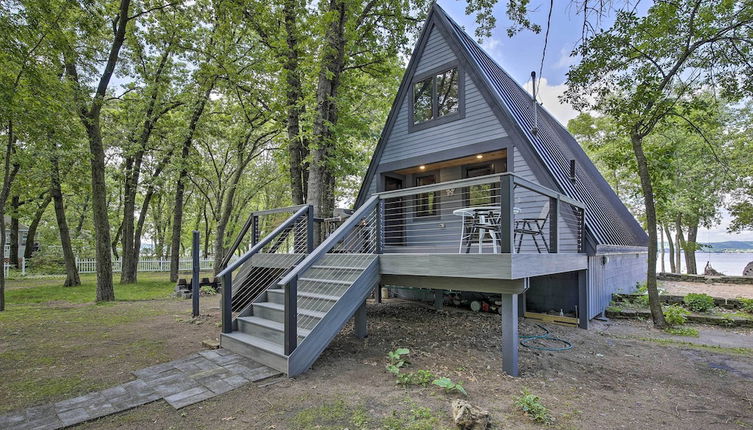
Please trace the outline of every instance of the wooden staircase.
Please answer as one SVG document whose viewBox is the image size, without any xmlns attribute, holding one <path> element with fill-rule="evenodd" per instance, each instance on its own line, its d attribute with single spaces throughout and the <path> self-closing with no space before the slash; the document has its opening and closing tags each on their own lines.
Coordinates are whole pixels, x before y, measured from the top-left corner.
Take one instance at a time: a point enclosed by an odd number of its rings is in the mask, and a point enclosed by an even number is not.
<svg viewBox="0 0 753 430">
<path fill-rule="evenodd" d="M 290 269 L 275 274 L 277 282 L 264 281 L 261 293 L 248 295 L 246 290 L 252 288 L 245 274 L 263 272 L 253 267 L 254 261 L 268 262 L 285 257 L 281 254 L 266 255 L 262 252 L 268 244 L 274 244 L 277 240 L 275 235 L 285 234 L 286 223 L 277 229 L 234 264 L 219 275 L 223 278 L 223 332 L 220 339 L 223 347 L 292 376 L 302 373 L 310 367 L 349 319 L 356 313 L 379 282 L 379 269 L 377 229 L 379 219 L 375 204 L 365 205 L 303 259 Z M 231 272 L 239 268 L 239 278 L 234 285 Z M 296 222 L 293 218 L 302 214 L 298 212 L 287 222 L 288 228 Z M 233 306 L 243 302 L 242 310 Z M 243 301 L 236 300 L 238 296 L 245 297 Z M 232 310 L 237 313 L 232 319 Z"/>
<path fill-rule="evenodd" d="M 375 267 L 378 255 L 370 254 L 326 254 L 319 262 L 305 271 L 298 281 L 297 302 L 298 321 L 297 328 L 298 348 L 309 348 L 309 343 L 318 343 L 321 349 L 312 344 L 312 348 L 322 351 L 363 302 L 378 281 L 378 271 Z M 289 373 L 289 357 L 284 352 L 285 293 L 279 285 L 267 290 L 263 299 L 252 304 L 246 316 L 237 317 L 237 331 L 221 334 L 221 346 L 285 373 Z M 324 323 L 328 327 L 317 327 Z M 313 357 L 311 364 L 317 358 Z"/>
</svg>

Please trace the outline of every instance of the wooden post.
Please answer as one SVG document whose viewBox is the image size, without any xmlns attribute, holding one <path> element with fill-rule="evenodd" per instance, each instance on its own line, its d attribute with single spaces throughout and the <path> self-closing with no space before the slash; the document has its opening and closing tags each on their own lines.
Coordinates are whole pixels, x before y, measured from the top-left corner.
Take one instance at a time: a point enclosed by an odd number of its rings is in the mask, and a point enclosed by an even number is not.
<svg viewBox="0 0 753 430">
<path fill-rule="evenodd" d="M 359 307 L 356 311 L 354 318 L 355 333 L 356 337 L 363 339 L 368 336 L 367 327 L 366 302 L 364 301 Z"/>
<path fill-rule="evenodd" d="M 518 363 L 518 347 L 519 343 L 518 328 L 518 294 L 502 294 L 502 315 L 501 313 L 503 337 L 502 341 L 503 371 L 511 376 L 519 376 Z"/>
<path fill-rule="evenodd" d="M 199 244 L 200 240 L 198 231 L 194 230 L 193 233 L 192 256 L 192 261 L 193 265 L 192 270 L 192 313 L 193 317 L 199 316 L 199 281 L 200 261 Z"/>
<path fill-rule="evenodd" d="M 589 325 L 589 291 L 588 270 L 577 271 L 579 301 L 578 299 L 578 307 L 579 327 L 583 329 L 588 329 Z"/>
<path fill-rule="evenodd" d="M 549 219 L 550 217 L 549 230 L 550 235 L 549 244 L 549 253 L 559 253 L 559 224 L 560 202 L 560 198 L 550 198 Z"/>
<path fill-rule="evenodd" d="M 501 213 L 499 229 L 500 231 L 500 237 L 501 253 L 513 253 L 514 247 L 514 209 L 514 177 L 510 174 L 501 176 L 500 183 L 500 197 Z"/>
<path fill-rule="evenodd" d="M 297 283 L 298 279 L 296 274 L 285 287 L 284 294 L 284 354 L 289 355 L 294 351 L 297 346 Z"/>
<path fill-rule="evenodd" d="M 232 276 L 231 272 L 227 272 L 222 279 L 222 333 L 230 333 L 233 331 L 232 324 Z"/>
</svg>

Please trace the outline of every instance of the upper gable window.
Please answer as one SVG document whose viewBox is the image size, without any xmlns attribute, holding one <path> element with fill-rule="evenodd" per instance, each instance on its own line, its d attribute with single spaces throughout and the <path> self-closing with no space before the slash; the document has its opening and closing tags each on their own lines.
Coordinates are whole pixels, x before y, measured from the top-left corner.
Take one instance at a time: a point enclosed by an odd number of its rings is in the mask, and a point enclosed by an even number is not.
<svg viewBox="0 0 753 430">
<path fill-rule="evenodd" d="M 457 68 L 453 68 L 445 72 L 438 74 L 435 78 L 437 97 L 437 111 L 438 117 L 440 117 L 458 112 L 458 73 Z"/>
<path fill-rule="evenodd" d="M 426 126 L 436 125 L 460 117 L 462 89 L 459 70 L 456 65 L 451 67 L 446 66 L 421 77 L 413 83 L 412 98 L 413 102 L 411 128 L 421 126 L 417 128 L 422 130 Z"/>
</svg>

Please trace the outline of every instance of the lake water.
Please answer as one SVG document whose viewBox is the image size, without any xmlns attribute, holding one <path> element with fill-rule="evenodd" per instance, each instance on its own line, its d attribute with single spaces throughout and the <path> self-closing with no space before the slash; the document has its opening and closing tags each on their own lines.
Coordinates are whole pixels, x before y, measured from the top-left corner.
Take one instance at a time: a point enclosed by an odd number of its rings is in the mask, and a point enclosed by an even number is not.
<svg viewBox="0 0 753 430">
<path fill-rule="evenodd" d="M 696 261 L 699 274 L 702 274 L 707 261 L 709 262 L 714 269 L 726 275 L 735 276 L 741 276 L 746 265 L 753 260 L 753 253 L 724 253 L 696 252 Z M 669 253 L 666 251 L 664 259 L 666 272 L 670 270 L 669 259 Z M 682 271 L 686 273 L 685 258 L 684 253 L 682 256 Z M 659 260 L 657 264 L 657 271 L 661 271 L 661 261 Z M 659 259 L 662 259 L 660 254 Z"/>
</svg>

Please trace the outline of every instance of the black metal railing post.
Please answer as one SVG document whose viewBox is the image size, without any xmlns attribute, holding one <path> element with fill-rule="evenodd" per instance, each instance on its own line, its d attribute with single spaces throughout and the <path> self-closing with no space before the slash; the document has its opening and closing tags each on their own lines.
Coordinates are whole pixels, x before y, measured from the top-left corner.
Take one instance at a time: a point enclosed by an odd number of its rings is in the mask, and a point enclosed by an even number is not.
<svg viewBox="0 0 753 430">
<path fill-rule="evenodd" d="M 550 197 L 549 218 L 550 218 L 549 231 L 549 253 L 559 253 L 559 216 L 561 203 L 559 196 L 557 197 Z"/>
<path fill-rule="evenodd" d="M 297 286 L 298 276 L 294 275 L 285 287 L 284 298 L 284 354 L 289 355 L 294 351 L 297 346 Z"/>
<path fill-rule="evenodd" d="M 251 246 L 254 246 L 259 240 L 259 216 L 255 214 L 252 214 L 252 235 Z"/>
<path fill-rule="evenodd" d="M 384 225 L 385 203 L 384 199 L 379 198 L 377 202 L 376 211 L 375 240 L 375 252 L 378 254 L 382 254 L 384 245 Z"/>
<path fill-rule="evenodd" d="M 230 333 L 233 331 L 232 324 L 232 272 L 226 272 L 222 278 L 222 333 Z"/>
<path fill-rule="evenodd" d="M 192 233 L 192 284 L 192 316 L 195 317 L 199 316 L 200 310 L 199 298 L 200 292 L 199 284 L 200 282 L 200 239 L 198 231 L 194 230 Z"/>
<path fill-rule="evenodd" d="M 312 205 L 309 205 L 306 216 L 306 224 L 307 222 L 306 231 L 307 254 L 310 254 L 314 249 L 314 209 Z"/>
<path fill-rule="evenodd" d="M 509 174 L 501 176 L 500 181 L 500 220 L 499 224 L 500 242 L 500 253 L 513 253 L 514 247 L 514 227 L 515 223 L 514 218 L 514 176 Z"/>
</svg>

